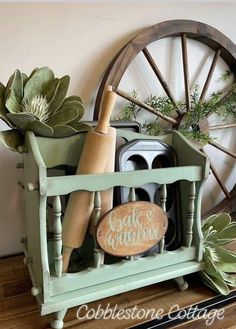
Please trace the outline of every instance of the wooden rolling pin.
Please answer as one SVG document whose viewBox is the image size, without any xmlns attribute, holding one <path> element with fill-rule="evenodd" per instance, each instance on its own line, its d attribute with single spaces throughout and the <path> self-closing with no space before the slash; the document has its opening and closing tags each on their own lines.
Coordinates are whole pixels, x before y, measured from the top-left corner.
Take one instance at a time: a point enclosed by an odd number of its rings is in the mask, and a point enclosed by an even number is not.
<svg viewBox="0 0 236 329">
<path fill-rule="evenodd" d="M 113 137 L 112 138 L 112 144 L 110 145 L 109 152 L 106 165 L 104 173 L 105 172 L 114 172 L 115 164 L 116 141 L 116 129 L 109 127 L 108 134 Z M 103 191 L 100 193 L 101 199 L 101 208 L 100 217 L 101 217 L 106 213 L 113 208 L 113 188 L 110 188 L 110 189 Z M 93 235 L 94 233 L 95 225 L 96 227 L 98 221 L 94 222 L 92 217 L 92 220 L 90 220 L 90 224 L 88 230 L 89 234 Z"/>
<path fill-rule="evenodd" d="M 116 92 L 115 94 L 110 87 L 105 92 L 102 109 L 98 123 L 94 131 L 88 132 L 86 137 L 77 171 L 78 174 L 104 173 L 108 167 L 110 171 L 111 165 L 108 163 L 115 161 L 111 158 L 111 154 L 114 156 L 115 139 L 116 138 L 115 129 L 110 127 L 110 118 L 116 99 Z M 79 248 L 82 244 L 84 240 L 92 212 L 93 208 L 93 193 L 86 191 L 78 191 L 71 193 L 66 209 L 63 221 L 62 240 L 63 238 L 63 272 L 66 272 L 68 267 L 71 253 L 74 248 Z M 109 201 L 109 196 L 104 198 Z"/>
</svg>

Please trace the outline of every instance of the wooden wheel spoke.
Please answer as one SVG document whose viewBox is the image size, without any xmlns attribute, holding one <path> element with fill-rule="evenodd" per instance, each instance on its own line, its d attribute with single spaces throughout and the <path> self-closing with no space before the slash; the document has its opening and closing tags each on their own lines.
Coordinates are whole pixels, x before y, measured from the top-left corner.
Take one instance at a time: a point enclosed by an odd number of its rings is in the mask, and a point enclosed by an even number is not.
<svg viewBox="0 0 236 329">
<path fill-rule="evenodd" d="M 218 173 L 215 167 L 212 163 L 212 161 L 210 167 L 212 171 L 212 172 L 221 188 L 227 199 L 231 199 L 230 193 L 229 192 L 225 185 L 221 180 L 219 177 Z"/>
<path fill-rule="evenodd" d="M 145 47 L 142 51 L 145 57 L 150 65 L 156 76 L 163 88 L 169 98 L 175 107 L 176 108 L 176 112 L 179 114 L 181 113 L 179 109 L 176 101 L 168 85 L 160 71 L 156 64 L 147 48 Z"/>
<path fill-rule="evenodd" d="M 227 188 L 223 182 L 222 182 L 216 169 L 213 163 L 212 162 L 211 160 L 210 162 L 210 167 L 213 174 L 216 180 L 221 188 L 227 199 L 231 199 L 231 197 L 229 192 Z M 206 156 L 206 152 L 202 149 L 201 150 Z"/>
<path fill-rule="evenodd" d="M 236 127 L 236 123 L 233 123 L 229 124 L 223 124 L 211 126 L 210 125 L 208 129 L 211 130 L 216 130 L 220 129 L 231 128 Z"/>
<path fill-rule="evenodd" d="M 209 144 L 221 151 L 232 157 L 236 159 L 236 154 L 232 152 L 228 149 L 224 147 L 217 143 L 213 142 L 209 142 Z"/>
<path fill-rule="evenodd" d="M 212 61 L 212 63 L 209 70 L 206 80 L 201 93 L 200 98 L 199 97 L 200 102 L 204 101 L 205 97 L 209 87 L 210 83 L 211 80 L 217 63 L 217 61 L 219 57 L 221 52 L 221 48 L 218 48 L 216 52 Z"/>
<path fill-rule="evenodd" d="M 145 109 L 151 113 L 155 114 L 156 115 L 160 118 L 172 124 L 177 124 L 177 121 L 173 118 L 170 117 L 163 114 L 159 111 L 155 109 L 141 101 L 140 101 L 135 98 L 131 96 L 125 92 L 118 89 L 117 88 L 116 92 L 118 95 L 131 102 L 144 109 Z"/>
<path fill-rule="evenodd" d="M 218 66 L 220 70 L 222 69 L 220 61 L 225 62 L 226 65 L 233 74 L 235 79 L 236 69 L 236 51 L 235 44 L 219 31 L 203 23 L 186 20 L 170 20 L 172 21 L 162 22 L 148 28 L 140 33 L 126 44 L 117 54 L 105 73 L 98 92 L 93 119 L 98 120 L 101 108 L 105 85 L 112 85 L 114 91 L 120 88 L 120 83 L 123 78 L 127 78 L 130 76 L 125 74 L 128 69 L 135 58 L 141 53 L 149 70 L 146 79 L 152 78 L 156 80 L 156 84 L 161 86 L 165 94 L 171 103 L 171 109 L 175 109 L 174 115 L 162 110 L 161 106 L 157 108 L 153 105 L 146 105 L 144 100 L 139 101 L 133 98 L 121 90 L 116 91 L 122 98 L 137 105 L 137 110 L 142 109 L 142 114 L 145 115 L 145 110 L 165 120 L 172 125 L 172 129 L 181 129 L 187 121 L 188 115 L 195 114 L 193 105 L 194 101 L 191 94 L 191 85 L 192 81 L 190 55 L 194 54 L 193 60 L 197 60 L 197 54 L 191 51 L 192 47 L 191 40 L 197 41 L 201 47 L 201 45 L 208 47 L 212 52 L 211 58 L 207 58 L 209 66 L 203 79 L 199 95 L 200 103 L 205 102 L 209 94 Z M 176 38 L 177 36 L 181 53 L 177 55 L 181 72 L 181 77 L 176 77 L 183 80 L 176 83 L 183 85 L 182 89 L 183 99 L 181 104 L 175 94 L 171 84 L 163 73 L 161 63 L 156 63 L 156 59 L 152 50 L 149 46 L 154 42 L 168 38 Z M 212 122 L 208 127 L 208 117 L 198 124 L 200 132 L 211 131 L 222 129 L 236 129 L 236 120 L 228 121 L 233 110 L 232 88 L 228 90 L 228 84 L 220 86 L 219 94 L 216 92 L 217 97 L 213 99 L 215 108 L 217 108 L 217 114 L 221 114 L 227 116 L 227 121 Z M 220 169 L 214 166 L 214 159 L 212 159 L 213 163 L 211 165 L 213 178 L 215 185 L 221 189 L 226 196 L 217 209 L 218 212 L 226 208 L 230 212 L 235 204 L 235 198 L 230 188 L 225 186 L 225 177 L 221 175 Z M 216 143 L 208 146 L 212 148 L 213 154 L 229 156 L 234 160 L 236 152 L 235 150 L 229 150 Z M 216 111 L 209 109 L 208 115 Z M 166 58 L 167 63 L 171 58 Z M 224 114 L 224 109 L 229 105 Z M 199 110 L 204 110 L 200 105 Z M 146 119 L 142 116 L 141 121 Z M 219 153 L 224 151 L 224 155 Z M 196 79 L 198 74 L 196 71 Z"/>
<path fill-rule="evenodd" d="M 183 63 L 184 83 L 185 89 L 185 95 L 186 105 L 187 111 L 190 111 L 191 107 L 190 95 L 189 78 L 188 58 L 187 51 L 187 46 L 186 35 L 187 34 L 183 33 L 181 35 L 182 57 Z"/>
</svg>

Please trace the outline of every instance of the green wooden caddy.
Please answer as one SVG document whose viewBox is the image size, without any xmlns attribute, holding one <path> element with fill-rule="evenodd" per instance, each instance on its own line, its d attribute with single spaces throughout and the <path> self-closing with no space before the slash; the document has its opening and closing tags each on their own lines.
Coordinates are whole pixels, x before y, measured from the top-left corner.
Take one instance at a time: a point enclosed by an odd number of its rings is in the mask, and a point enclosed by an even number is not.
<svg viewBox="0 0 236 329">
<path fill-rule="evenodd" d="M 51 327 L 56 329 L 63 328 L 63 319 L 68 308 L 141 287 L 174 278 L 180 289 L 185 290 L 187 285 L 182 276 L 204 269 L 203 254 L 203 239 L 201 229 L 201 201 L 203 184 L 209 173 L 209 160 L 178 132 L 174 131 L 170 133 L 157 138 L 173 147 L 177 155 L 178 167 L 99 174 L 48 176 L 48 169 L 64 165 L 77 167 L 85 137 L 84 133 L 65 138 L 53 138 L 37 137 L 31 132 L 26 133 L 25 147 L 27 152 L 23 154 L 25 197 L 25 211 L 27 235 L 23 240 L 25 256 L 32 282 L 32 293 L 36 298 L 42 314 L 56 313 Z M 166 184 L 172 184 L 178 181 L 180 191 L 180 215 L 183 236 L 181 247 L 173 251 L 163 251 L 150 254 L 144 257 L 131 257 L 112 264 L 101 264 L 97 256 L 98 250 L 94 249 L 94 265 L 75 273 L 62 273 L 62 237 L 61 214 L 61 197 L 77 190 L 85 190 L 98 192 L 117 186 L 123 186 L 132 189 L 151 182 L 161 184 L 163 191 L 166 191 Z M 144 135 L 121 129 L 117 129 L 117 135 L 128 141 L 139 138 L 147 139 L 156 137 Z M 53 198 L 53 219 L 47 217 L 47 204 L 48 198 Z M 50 220 L 53 220 L 53 252 L 48 237 L 48 228 Z M 162 193 L 161 206 L 165 210 L 166 193 Z"/>
</svg>

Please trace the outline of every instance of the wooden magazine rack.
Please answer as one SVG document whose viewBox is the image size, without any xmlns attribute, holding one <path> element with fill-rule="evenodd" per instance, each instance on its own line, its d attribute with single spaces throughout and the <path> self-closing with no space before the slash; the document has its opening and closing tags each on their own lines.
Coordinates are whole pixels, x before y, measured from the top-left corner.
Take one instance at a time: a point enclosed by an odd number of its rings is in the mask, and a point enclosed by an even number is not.
<svg viewBox="0 0 236 329">
<path fill-rule="evenodd" d="M 48 169 L 63 166 L 77 167 L 83 145 L 85 134 L 81 133 L 74 136 L 60 139 L 37 137 L 31 132 L 27 132 L 25 144 L 28 152 L 23 155 L 27 236 L 23 241 L 26 262 L 28 266 L 33 286 L 32 293 L 36 298 L 42 315 L 55 312 L 55 317 L 51 326 L 58 329 L 63 327 L 63 319 L 67 309 L 79 305 L 123 292 L 170 279 L 175 279 L 180 289 L 185 290 L 187 285 L 182 276 L 191 273 L 204 269 L 203 254 L 203 240 L 201 230 L 201 200 L 203 183 L 209 173 L 209 162 L 206 156 L 193 147 L 180 133 L 174 131 L 169 134 L 155 138 L 172 146 L 177 154 L 178 162 L 178 167 L 99 174 L 48 176 Z M 183 239 L 179 248 L 173 251 L 162 250 L 144 256 L 123 258 L 119 261 L 111 264 L 102 263 L 102 251 L 95 247 L 92 251 L 94 258 L 93 265 L 76 273 L 62 273 L 62 252 L 61 197 L 77 190 L 86 190 L 94 192 L 96 196 L 102 191 L 117 186 L 123 186 L 133 190 L 138 187 L 152 182 L 159 183 L 166 192 L 166 185 L 178 182 L 180 193 L 179 197 L 181 226 Z M 117 135 L 128 141 L 138 138 L 148 139 L 148 135 L 143 135 L 125 130 L 117 129 Z M 47 204 L 49 198 L 53 199 L 53 218 L 47 218 Z M 99 216 L 99 198 L 94 197 L 94 215 Z M 166 194 L 164 191 L 161 198 L 160 206 L 165 210 Z M 53 244 L 49 240 L 49 228 L 53 223 Z"/>
</svg>

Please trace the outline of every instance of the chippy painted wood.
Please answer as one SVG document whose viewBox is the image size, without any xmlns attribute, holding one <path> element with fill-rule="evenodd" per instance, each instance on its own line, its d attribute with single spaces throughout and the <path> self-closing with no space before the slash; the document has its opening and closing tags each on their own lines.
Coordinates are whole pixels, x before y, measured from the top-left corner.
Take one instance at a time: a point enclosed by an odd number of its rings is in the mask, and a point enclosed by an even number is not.
<svg viewBox="0 0 236 329">
<path fill-rule="evenodd" d="M 201 166 L 184 166 L 180 167 L 165 168 L 138 170 L 134 171 L 100 174 L 87 174 L 72 176 L 68 176 L 48 177 L 46 180 L 46 194 L 51 197 L 57 193 L 64 195 L 76 190 L 83 190 L 94 191 L 98 190 L 103 191 L 108 189 L 111 185 L 116 186 L 133 187 L 137 187 L 151 182 L 161 184 L 171 184 L 179 180 L 194 181 L 201 181 L 202 177 L 202 170 Z"/>
<path fill-rule="evenodd" d="M 191 182 L 189 188 L 188 206 L 187 221 L 186 241 L 186 246 L 189 247 L 191 246 L 192 242 L 193 231 L 194 215 L 194 211 L 195 205 L 194 203 L 196 190 L 195 186 L 195 182 Z"/>
<path fill-rule="evenodd" d="M 79 134 L 68 138 L 56 139 L 50 138 L 36 137 L 29 131 L 26 135 L 26 144 L 28 151 L 24 156 L 24 168 L 25 176 L 24 180 L 26 201 L 27 242 L 25 242 L 25 250 L 26 258 L 31 261 L 28 264 L 37 300 L 43 314 L 58 312 L 52 327 L 59 329 L 63 326 L 63 313 L 66 308 L 150 284 L 171 278 L 180 277 L 186 274 L 198 271 L 204 267 L 202 260 L 202 236 L 200 222 L 202 184 L 209 173 L 209 163 L 205 155 L 194 148 L 180 133 L 176 132 L 156 138 L 172 145 L 179 156 L 179 163 L 181 167 L 147 170 L 124 173 L 69 176 L 63 177 L 47 177 L 47 168 L 62 165 L 77 166 L 80 156 L 84 139 L 84 134 Z M 194 214 L 192 248 L 181 248 L 177 251 L 147 256 L 139 259 L 127 260 L 111 265 L 102 265 L 100 260 L 95 261 L 95 267 L 73 274 L 63 274 L 58 278 L 54 273 L 50 273 L 48 256 L 46 206 L 48 196 L 59 196 L 83 189 L 90 191 L 97 192 L 121 185 L 131 188 L 131 198 L 134 198 L 135 192 L 134 188 L 150 182 L 155 182 L 161 184 L 170 184 L 180 180 L 181 210 L 180 216 L 183 223 L 187 221 L 188 208 L 189 184 L 195 182 L 196 190 L 194 204 Z M 117 134 L 128 141 L 137 138 L 154 138 L 126 131 L 118 130 Z M 162 203 L 163 208 L 165 196 L 162 196 Z M 186 225 L 182 225 L 186 234 Z M 58 251 L 61 246 L 57 245 Z"/>
<path fill-rule="evenodd" d="M 26 230 L 27 237 L 24 243 L 27 252 L 26 257 L 31 260 L 28 264 L 34 286 L 38 291 L 37 299 L 41 302 L 46 302 L 49 298 L 49 266 L 47 248 L 47 235 L 46 212 L 46 195 L 40 195 L 38 190 L 29 191 L 26 187 L 25 190 L 25 208 Z M 36 184 L 41 176 L 41 182 L 46 181 L 46 169 L 40 153 L 38 150 L 36 139 L 34 138 L 30 140 L 30 135 L 26 135 L 26 139 L 25 141 L 28 149 L 28 153 L 25 153 L 23 157 L 24 163 L 24 181 L 26 186 L 30 183 Z"/>
<path fill-rule="evenodd" d="M 133 187 L 131 187 L 129 193 L 129 199 L 130 203 L 132 200 L 133 202 L 136 201 L 136 197 L 135 190 Z"/>
<path fill-rule="evenodd" d="M 44 315 L 41 319 L 35 302 L 34 297 L 30 296 L 29 291 L 31 284 L 27 269 L 22 263 L 22 256 L 0 259 L 0 266 L 1 270 L 0 277 L 0 286 L 3 294 L 0 298 L 0 318 L 1 328 L 8 329 L 16 328 L 25 329 L 45 329 L 50 327 L 48 325 L 52 318 L 52 315 Z M 167 314 L 174 304 L 178 304 L 182 308 L 197 304 L 215 297 L 215 293 L 202 284 L 192 281 L 188 290 L 183 294 L 177 290 L 175 284 L 171 281 L 161 283 L 149 286 L 107 298 L 108 299 L 98 300 L 88 304 L 89 309 L 97 309 L 100 303 L 105 307 L 109 303 L 112 305 L 119 304 L 116 315 L 120 308 L 130 308 L 137 305 L 139 309 L 143 308 L 147 309 L 163 307 L 164 311 L 163 315 Z M 110 321 L 103 319 L 97 321 L 93 319 L 89 321 L 77 320 L 76 315 L 79 306 L 69 309 L 65 321 L 65 327 L 69 329 L 86 329 L 90 328 L 115 329 L 128 328 L 142 323 L 143 321 L 138 319 L 122 320 L 119 321 L 115 320 Z M 222 324 L 225 328 L 232 328 L 232 324 L 235 320 L 235 303 L 231 308 L 225 309 L 225 319 L 218 322 L 214 321 L 214 329 L 222 329 Z M 201 321 L 203 329 L 205 326 L 205 320 L 203 319 L 186 325 L 187 329 L 199 328 L 198 322 Z M 235 250 L 235 246 L 231 246 L 232 249 Z M 147 321 L 152 319 L 148 317 Z"/>
<path fill-rule="evenodd" d="M 91 233 L 94 233 L 94 230 L 97 224 L 100 217 L 102 204 L 101 199 L 101 193 L 98 191 L 96 191 L 94 195 L 94 207 L 91 220 L 91 224 L 92 228 L 91 229 Z"/>
<path fill-rule="evenodd" d="M 53 204 L 54 222 L 54 259 L 55 273 L 57 277 L 60 277 L 62 273 L 62 265 L 63 267 L 62 260 L 62 234 L 61 215 L 61 203 L 60 198 L 59 196 L 55 196 Z"/>
<path fill-rule="evenodd" d="M 171 265 L 162 268 L 157 270 L 152 270 L 147 274 L 146 272 L 132 275 L 128 275 L 119 279 L 110 281 L 110 280 L 103 283 L 99 284 L 99 286 L 92 286 L 77 290 L 51 297 L 51 303 L 41 305 L 41 313 L 42 315 L 54 312 L 63 309 L 66 304 L 68 308 L 86 303 L 110 296 L 127 291 L 164 281 L 203 270 L 205 268 L 205 264 L 202 262 L 188 261 L 186 262 L 182 262 L 173 266 Z M 134 264 L 136 260 L 130 262 Z"/>
<path fill-rule="evenodd" d="M 98 221 L 100 217 L 101 211 L 101 205 L 102 207 L 101 200 L 101 193 L 97 191 L 96 190 L 94 197 L 94 209 L 92 215 L 91 223 L 92 229 L 91 227 L 90 232 L 93 232 L 94 240 L 94 266 L 95 268 L 99 268 L 102 263 L 103 265 L 104 261 L 104 255 L 105 257 L 104 251 L 100 249 L 97 243 L 97 241 L 95 237 L 95 229 L 97 225 Z"/>
<path fill-rule="evenodd" d="M 64 324 L 63 320 L 67 311 L 67 308 L 63 308 L 65 309 L 62 309 L 54 314 L 54 319 L 51 323 L 51 327 L 55 329 L 59 329 L 63 328 Z"/>
<path fill-rule="evenodd" d="M 167 191 L 166 184 L 163 184 L 160 189 L 160 198 L 161 208 L 162 208 L 165 213 L 166 211 L 166 207 L 167 195 Z M 164 249 L 165 241 L 165 237 L 164 235 L 159 243 L 159 247 L 160 253 L 163 253 Z"/>
<path fill-rule="evenodd" d="M 81 152 L 84 142 L 86 134 L 79 134 L 79 139 L 77 134 L 66 138 L 61 139 L 57 139 L 51 138 L 49 144 L 47 138 L 45 141 L 45 137 L 37 137 L 37 148 L 39 152 L 41 159 L 42 159 L 41 155 L 43 155 L 43 163 L 46 168 L 50 168 L 61 165 L 68 164 L 77 167 L 80 159 Z M 28 134 L 32 144 L 35 137 L 30 133 Z M 53 158 L 52 155 L 52 149 L 53 151 Z M 75 152 L 76 149 L 79 152 Z M 67 152 L 61 150 L 63 149 Z"/>
<path fill-rule="evenodd" d="M 128 200 L 131 202 L 133 201 L 134 202 L 136 201 L 136 197 L 135 188 L 133 187 L 132 186 L 129 190 Z M 127 257 L 129 258 L 127 259 L 134 260 L 134 256 L 132 255 Z"/>
<path fill-rule="evenodd" d="M 79 272 L 79 276 L 80 280 L 78 282 L 78 273 L 64 273 L 61 278 L 51 277 L 50 282 L 50 286 L 51 296 L 52 296 L 79 289 L 100 284 L 105 282 L 109 279 L 111 281 L 139 273 L 146 273 L 147 277 L 149 271 L 158 270 L 171 264 L 173 267 L 181 262 L 194 261 L 196 254 L 196 247 L 186 248 L 187 247 L 182 247 L 174 251 L 165 252 L 162 254 L 155 253 L 151 255 L 141 258 L 135 258 L 135 261 L 131 262 L 127 259 L 124 259 L 120 262 L 111 265 L 104 265 L 99 269 L 93 268 L 91 267 L 85 270 Z"/>
</svg>

